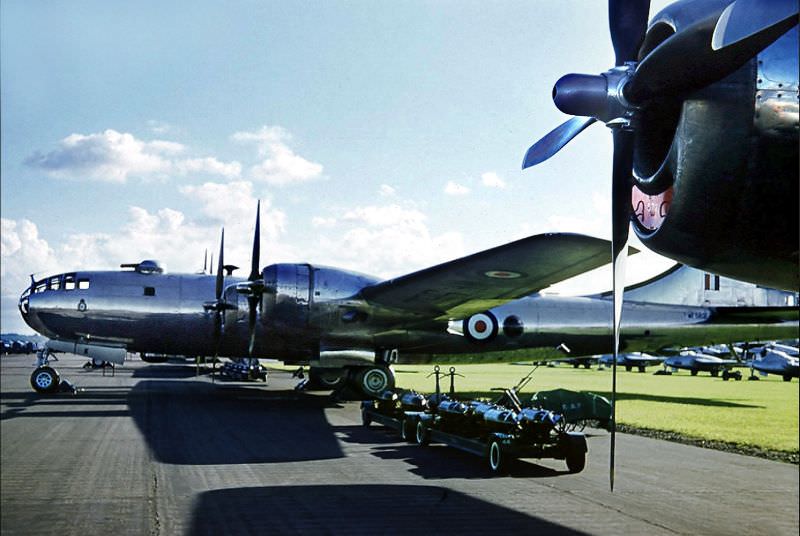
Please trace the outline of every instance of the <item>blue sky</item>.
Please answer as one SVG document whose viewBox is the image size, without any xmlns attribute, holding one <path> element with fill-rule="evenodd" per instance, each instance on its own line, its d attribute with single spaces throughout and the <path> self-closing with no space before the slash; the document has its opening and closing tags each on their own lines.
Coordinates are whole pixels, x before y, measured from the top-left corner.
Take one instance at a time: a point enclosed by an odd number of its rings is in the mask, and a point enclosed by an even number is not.
<svg viewBox="0 0 800 536">
<path fill-rule="evenodd" d="M 522 172 L 519 165 L 528 146 L 567 118 L 551 104 L 551 85 L 566 72 L 601 72 L 613 63 L 604 1 L 526 2 L 405 1 L 399 2 L 273 2 L 265 1 L 121 2 L 4 0 L 0 6 L 0 67 L 2 139 L 2 331 L 27 331 L 15 308 L 29 275 L 78 269 L 109 268 L 147 258 L 161 258 L 172 272 L 201 269 L 204 249 L 217 250 L 220 227 L 226 227 L 226 261 L 247 267 L 256 199 L 262 199 L 262 263 L 297 261 L 327 264 L 387 277 L 402 274 L 542 231 L 571 231 L 609 237 L 611 137 L 602 125 L 590 128 L 547 164 Z M 667 268 L 669 261 L 644 253 L 632 266 L 631 281 Z M 605 289 L 611 277 L 604 271 L 562 288 L 563 292 Z"/>
</svg>

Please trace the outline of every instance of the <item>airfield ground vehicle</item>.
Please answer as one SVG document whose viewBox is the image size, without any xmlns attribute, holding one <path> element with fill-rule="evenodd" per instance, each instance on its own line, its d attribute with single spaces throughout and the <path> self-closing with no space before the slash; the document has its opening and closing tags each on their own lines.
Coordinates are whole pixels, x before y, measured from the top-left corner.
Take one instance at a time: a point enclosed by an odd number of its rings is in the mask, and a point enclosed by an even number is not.
<svg viewBox="0 0 800 536">
<path fill-rule="evenodd" d="M 485 458 L 491 471 L 495 473 L 504 472 L 514 460 L 521 458 L 552 458 L 565 460 L 570 473 L 581 472 L 585 466 L 587 447 L 584 433 L 573 431 L 574 426 L 560 413 L 537 407 L 523 407 L 517 392 L 530 380 L 532 372 L 515 387 L 502 390 L 502 394 L 496 401 L 474 400 L 458 400 L 453 389 L 454 368 L 450 368 L 451 387 L 449 395 L 441 394 L 438 377 L 445 375 L 436 366 L 436 393 L 428 396 L 412 391 L 387 391 L 379 399 L 362 402 L 362 423 L 367 427 L 373 422 L 398 430 L 405 440 L 424 446 L 432 442 L 441 443 Z"/>
</svg>

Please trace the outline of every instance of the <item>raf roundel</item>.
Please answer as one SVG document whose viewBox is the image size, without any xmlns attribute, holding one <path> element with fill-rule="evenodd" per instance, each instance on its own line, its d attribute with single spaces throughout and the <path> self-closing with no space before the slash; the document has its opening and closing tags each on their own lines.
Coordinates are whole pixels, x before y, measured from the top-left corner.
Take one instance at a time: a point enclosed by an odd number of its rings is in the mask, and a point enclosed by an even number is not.
<svg viewBox="0 0 800 536">
<path fill-rule="evenodd" d="M 495 338 L 498 332 L 498 323 L 496 318 L 490 311 L 476 314 L 464 320 L 464 332 L 467 338 L 475 342 L 487 342 Z"/>
<path fill-rule="evenodd" d="M 490 278 L 497 279 L 515 279 L 520 277 L 524 274 L 518 272 L 503 270 L 492 270 L 484 272 L 485 276 Z"/>
</svg>

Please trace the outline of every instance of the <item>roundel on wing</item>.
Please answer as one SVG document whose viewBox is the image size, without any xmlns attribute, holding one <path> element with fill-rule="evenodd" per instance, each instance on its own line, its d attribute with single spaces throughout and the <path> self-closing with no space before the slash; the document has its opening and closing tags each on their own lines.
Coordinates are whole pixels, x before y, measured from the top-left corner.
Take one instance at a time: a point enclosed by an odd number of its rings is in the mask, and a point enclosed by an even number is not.
<svg viewBox="0 0 800 536">
<path fill-rule="evenodd" d="M 475 314 L 464 320 L 463 331 L 468 339 L 475 342 L 487 342 L 495 338 L 498 332 L 498 322 L 496 317 L 491 312 L 488 311 Z"/>
</svg>

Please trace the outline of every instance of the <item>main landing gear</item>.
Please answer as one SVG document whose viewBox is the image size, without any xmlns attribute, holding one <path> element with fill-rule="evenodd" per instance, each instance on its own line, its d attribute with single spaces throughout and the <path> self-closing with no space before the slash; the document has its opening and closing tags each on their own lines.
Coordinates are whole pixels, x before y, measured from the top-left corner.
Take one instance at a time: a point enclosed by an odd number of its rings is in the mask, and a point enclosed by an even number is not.
<svg viewBox="0 0 800 536">
<path fill-rule="evenodd" d="M 340 399 L 347 400 L 360 400 L 377 398 L 386 391 L 395 388 L 395 377 L 391 367 L 385 364 L 377 364 L 366 366 L 349 366 L 338 368 L 310 367 L 308 378 L 303 380 L 297 387 L 298 390 L 333 390 Z"/>
</svg>

